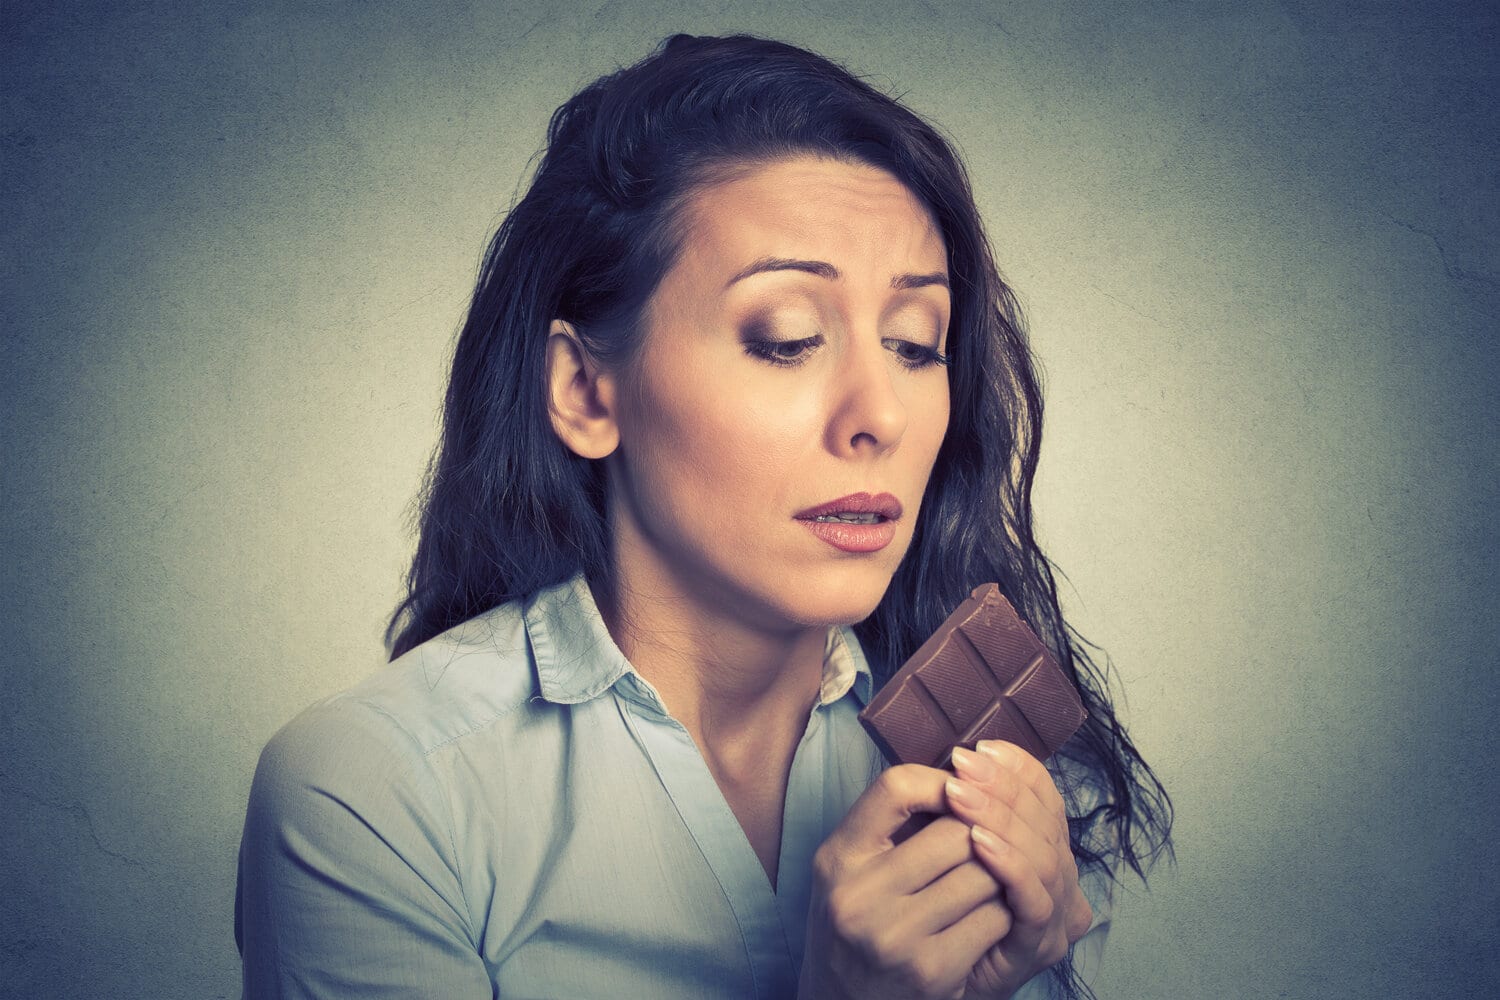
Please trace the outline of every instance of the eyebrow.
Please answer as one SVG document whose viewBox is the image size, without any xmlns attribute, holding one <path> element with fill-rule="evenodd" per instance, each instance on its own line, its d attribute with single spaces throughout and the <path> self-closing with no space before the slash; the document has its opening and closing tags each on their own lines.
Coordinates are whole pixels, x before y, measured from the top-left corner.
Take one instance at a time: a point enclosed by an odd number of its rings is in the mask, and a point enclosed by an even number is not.
<svg viewBox="0 0 1500 1000">
<path fill-rule="evenodd" d="M 769 257 L 762 257 L 734 275 L 725 285 L 726 289 L 738 282 L 753 275 L 773 271 L 791 270 L 805 272 L 830 280 L 838 280 L 843 276 L 835 266 L 827 262 Z M 949 283 L 946 275 L 939 272 L 924 274 L 901 274 L 892 277 L 890 287 L 895 290 L 904 290 L 936 285 L 948 289 Z"/>
</svg>

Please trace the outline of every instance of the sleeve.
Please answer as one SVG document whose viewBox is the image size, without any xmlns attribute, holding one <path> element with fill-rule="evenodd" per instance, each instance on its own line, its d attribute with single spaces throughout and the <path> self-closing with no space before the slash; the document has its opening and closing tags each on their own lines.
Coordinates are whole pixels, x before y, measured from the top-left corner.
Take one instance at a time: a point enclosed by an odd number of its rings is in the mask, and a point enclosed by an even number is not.
<svg viewBox="0 0 1500 1000">
<path fill-rule="evenodd" d="M 1072 945 L 1071 954 L 1075 972 L 1079 980 L 1091 988 L 1097 983 L 1101 970 L 1105 945 L 1110 928 L 1115 903 L 1116 883 L 1109 868 L 1094 867 L 1080 873 L 1079 884 L 1092 910 L 1091 924 L 1083 936 Z M 1056 994 L 1052 972 L 1048 969 L 1030 979 L 1012 996 L 1011 1000 L 1051 1000 Z M 1078 807 L 1070 807 L 1070 814 L 1084 814 L 1103 801 L 1103 793 L 1090 783 L 1083 782 L 1075 787 Z M 1118 855 L 1118 848 L 1111 830 L 1105 830 L 1102 835 L 1105 839 L 1094 845 L 1113 865 Z"/>
<path fill-rule="evenodd" d="M 1073 961 L 1079 977 L 1083 982 L 1091 987 L 1098 981 L 1106 940 L 1110 927 L 1114 902 L 1114 883 L 1107 872 L 1096 869 L 1080 876 L 1080 886 L 1093 911 L 1093 919 L 1087 932 L 1073 946 Z"/>
<path fill-rule="evenodd" d="M 1098 979 L 1113 908 L 1113 883 L 1108 875 L 1100 870 L 1092 870 L 1080 876 L 1080 886 L 1091 906 L 1093 917 L 1090 927 L 1072 947 L 1072 958 L 1078 978 L 1092 988 Z M 1044 970 L 1029 980 L 1011 996 L 1011 1000 L 1052 1000 L 1057 996 L 1052 970 Z"/>
<path fill-rule="evenodd" d="M 1079 886 L 1094 911 L 1094 921 L 1080 939 L 1073 943 L 1073 969 L 1088 987 L 1093 987 L 1100 977 L 1100 965 L 1104 960 L 1104 939 L 1109 936 L 1113 894 L 1113 884 L 1108 876 L 1100 871 L 1094 871 L 1079 878 Z M 1046 969 L 1026 981 L 1021 988 L 1011 995 L 1011 1000 L 1054 1000 L 1058 993 L 1053 986 L 1053 970 Z"/>
<path fill-rule="evenodd" d="M 252 785 L 240 847 L 234 932 L 242 960 L 243 1000 L 333 998 L 491 998 L 493 986 L 473 936 L 453 845 L 451 808 L 419 745 L 383 712 L 351 699 L 337 699 L 310 708 L 275 735 L 262 752 Z"/>
</svg>

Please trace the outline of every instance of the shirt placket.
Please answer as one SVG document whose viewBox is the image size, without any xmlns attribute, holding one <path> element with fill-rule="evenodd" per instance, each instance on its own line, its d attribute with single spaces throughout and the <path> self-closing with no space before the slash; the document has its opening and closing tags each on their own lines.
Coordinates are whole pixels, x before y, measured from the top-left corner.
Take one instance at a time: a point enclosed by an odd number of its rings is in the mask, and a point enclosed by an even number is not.
<svg viewBox="0 0 1500 1000">
<path fill-rule="evenodd" d="M 825 835 L 824 799 L 829 787 L 827 769 L 829 728 L 826 709 L 820 705 L 812 710 L 806 732 L 795 754 L 790 772 L 783 814 L 783 827 L 776 899 L 795 969 L 800 970 L 804 950 L 806 925 L 812 885 L 812 860 Z"/>
<path fill-rule="evenodd" d="M 623 719 L 635 732 L 678 813 L 719 884 L 740 930 L 753 980 L 753 996 L 766 1000 L 795 995 L 797 975 L 779 900 L 749 842 L 688 731 L 653 703 L 649 696 L 640 699 L 616 692 Z M 783 861 L 787 860 L 786 839 L 790 831 L 783 825 Z M 793 796 L 789 787 L 787 809 L 791 809 Z"/>
</svg>

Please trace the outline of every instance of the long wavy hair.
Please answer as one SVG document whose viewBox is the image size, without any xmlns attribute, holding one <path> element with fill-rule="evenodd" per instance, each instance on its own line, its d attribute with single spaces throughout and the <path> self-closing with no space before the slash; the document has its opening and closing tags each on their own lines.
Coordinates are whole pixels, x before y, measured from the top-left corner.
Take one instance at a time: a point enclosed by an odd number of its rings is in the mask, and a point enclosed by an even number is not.
<svg viewBox="0 0 1500 1000">
<path fill-rule="evenodd" d="M 419 499 L 419 539 L 403 596 L 385 632 L 392 658 L 476 615 L 582 573 L 596 589 L 613 586 L 603 464 L 567 450 L 551 428 L 546 395 L 545 346 L 552 319 L 568 320 L 589 352 L 605 366 L 628 366 L 641 342 L 643 309 L 687 240 L 684 205 L 704 188 L 787 156 L 812 154 L 882 168 L 902 181 L 932 211 L 945 241 L 952 300 L 949 340 L 950 421 L 924 496 L 912 544 L 877 609 L 854 628 L 880 681 L 891 674 L 979 583 L 994 581 L 1053 651 L 1081 694 L 1089 719 L 1052 761 L 1069 808 L 1071 841 L 1082 870 L 1131 868 L 1141 879 L 1163 849 L 1170 854 L 1171 802 L 1115 714 L 1108 679 L 1061 614 L 1052 565 L 1034 541 L 1030 495 L 1041 442 L 1042 397 L 1016 300 L 996 268 L 963 165 L 938 130 L 906 107 L 828 59 L 786 43 L 750 36 L 702 37 L 677 34 L 663 40 L 646 59 L 594 81 L 554 111 L 543 156 L 523 197 L 512 206 L 489 244 L 455 352 L 440 438 Z M 1068 998 L 1092 994 L 1076 975 L 1071 954 L 1051 970 L 1057 992 Z"/>
</svg>

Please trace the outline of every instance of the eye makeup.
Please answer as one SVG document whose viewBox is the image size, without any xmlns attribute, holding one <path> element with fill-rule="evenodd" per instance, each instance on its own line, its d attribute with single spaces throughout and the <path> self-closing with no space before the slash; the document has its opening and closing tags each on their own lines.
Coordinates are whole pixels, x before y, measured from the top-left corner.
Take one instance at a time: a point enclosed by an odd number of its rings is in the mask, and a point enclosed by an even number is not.
<svg viewBox="0 0 1500 1000">
<path fill-rule="evenodd" d="M 822 334 L 811 337 L 792 340 L 747 340 L 744 345 L 746 353 L 780 367 L 795 367 L 804 363 L 822 342 Z"/>
<path fill-rule="evenodd" d="M 806 362 L 825 341 L 822 332 L 803 338 L 787 338 L 774 336 L 768 315 L 756 314 L 743 326 L 741 340 L 747 354 L 778 367 L 796 367 Z M 935 365 L 947 366 L 952 358 L 936 349 L 914 341 L 897 338 L 884 338 L 881 344 L 896 356 L 900 364 L 909 370 L 921 370 Z"/>
</svg>

